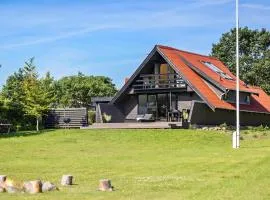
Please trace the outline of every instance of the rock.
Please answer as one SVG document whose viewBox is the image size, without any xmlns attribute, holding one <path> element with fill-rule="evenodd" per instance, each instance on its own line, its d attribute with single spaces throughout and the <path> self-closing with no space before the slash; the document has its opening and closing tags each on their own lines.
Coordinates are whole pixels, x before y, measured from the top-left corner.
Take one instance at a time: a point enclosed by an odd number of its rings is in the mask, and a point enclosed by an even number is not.
<svg viewBox="0 0 270 200">
<path fill-rule="evenodd" d="M 39 180 L 34 180 L 36 181 L 32 181 L 26 182 L 24 183 L 23 186 L 25 192 L 33 194 L 40 193 L 42 192 L 42 182 Z"/>
<path fill-rule="evenodd" d="M 202 130 L 208 130 L 208 127 L 202 127 Z"/>
<path fill-rule="evenodd" d="M 47 181 L 48 182 L 44 182 L 42 185 L 42 192 L 53 191 L 59 189 L 56 187 L 57 186 L 52 183 Z"/>
<path fill-rule="evenodd" d="M 61 185 L 65 186 L 70 185 L 74 184 L 73 183 L 73 176 L 71 175 L 63 175 L 61 181 Z"/>
<path fill-rule="evenodd" d="M 107 179 L 103 179 L 99 181 L 99 190 L 102 191 L 113 191 L 113 186 L 111 185 L 111 181 Z"/>
</svg>

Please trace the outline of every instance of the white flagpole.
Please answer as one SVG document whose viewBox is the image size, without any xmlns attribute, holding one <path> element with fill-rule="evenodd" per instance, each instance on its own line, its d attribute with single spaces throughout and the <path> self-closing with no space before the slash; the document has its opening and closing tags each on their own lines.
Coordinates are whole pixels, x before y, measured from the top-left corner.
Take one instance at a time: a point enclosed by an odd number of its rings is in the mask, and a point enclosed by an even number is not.
<svg viewBox="0 0 270 200">
<path fill-rule="evenodd" d="M 236 0 L 236 135 L 236 148 L 239 148 L 240 146 L 240 112 L 239 95 L 239 0 Z"/>
</svg>

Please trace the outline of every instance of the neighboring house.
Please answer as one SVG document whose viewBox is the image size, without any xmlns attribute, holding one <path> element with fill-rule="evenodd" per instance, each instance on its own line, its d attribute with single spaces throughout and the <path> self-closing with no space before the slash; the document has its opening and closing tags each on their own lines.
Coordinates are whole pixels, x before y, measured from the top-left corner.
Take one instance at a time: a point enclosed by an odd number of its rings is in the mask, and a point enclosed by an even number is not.
<svg viewBox="0 0 270 200">
<path fill-rule="evenodd" d="M 185 51 L 165 46 L 157 45 L 151 52 L 112 100 L 108 103 L 100 104 L 96 114 L 101 117 L 103 113 L 113 116 L 111 122 L 118 122 L 135 121 L 140 116 L 147 114 L 151 114 L 155 121 L 170 121 L 172 120 L 179 121 L 185 116 L 191 124 L 218 125 L 222 123 L 235 124 L 235 111 L 236 107 L 235 103 L 236 95 L 235 87 L 236 83 L 236 78 L 222 62 L 215 58 Z M 248 85 L 240 80 L 240 109 L 241 125 L 270 125 L 270 98 L 261 88 Z M 175 112 L 178 115 L 174 116 Z"/>
<path fill-rule="evenodd" d="M 91 104 L 90 108 L 93 108 L 91 109 L 96 110 L 99 104 L 104 103 L 108 103 L 114 98 L 112 97 L 106 96 L 104 97 L 92 97 L 91 100 Z"/>
</svg>

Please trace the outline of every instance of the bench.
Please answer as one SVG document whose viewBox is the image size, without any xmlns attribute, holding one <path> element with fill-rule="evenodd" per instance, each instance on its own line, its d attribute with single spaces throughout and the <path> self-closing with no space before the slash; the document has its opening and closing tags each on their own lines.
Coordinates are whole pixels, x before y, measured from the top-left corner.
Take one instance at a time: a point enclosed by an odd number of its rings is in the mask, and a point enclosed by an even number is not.
<svg viewBox="0 0 270 200">
<path fill-rule="evenodd" d="M 0 129 L 1 131 L 1 127 L 6 127 L 7 129 L 7 133 L 10 133 L 10 131 L 12 124 L 4 123 L 0 123 Z"/>
</svg>

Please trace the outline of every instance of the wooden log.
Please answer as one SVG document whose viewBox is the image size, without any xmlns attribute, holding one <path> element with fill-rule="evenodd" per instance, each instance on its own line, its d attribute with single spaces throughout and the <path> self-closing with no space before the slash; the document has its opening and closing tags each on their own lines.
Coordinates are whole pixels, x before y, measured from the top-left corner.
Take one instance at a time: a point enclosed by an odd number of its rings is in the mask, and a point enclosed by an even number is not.
<svg viewBox="0 0 270 200">
<path fill-rule="evenodd" d="M 0 193 L 4 193 L 6 191 L 5 188 L 5 187 L 0 186 Z"/>
<path fill-rule="evenodd" d="M 33 181 L 25 182 L 23 185 L 24 191 L 32 194 L 41 193 L 42 191 L 42 182 L 39 180 L 35 180 Z"/>
<path fill-rule="evenodd" d="M 6 181 L 7 177 L 6 175 L 0 175 L 0 182 L 2 183 Z"/>
<path fill-rule="evenodd" d="M 73 183 L 73 176 L 71 175 L 63 175 L 61 181 L 61 185 L 66 186 L 74 184 Z"/>
<path fill-rule="evenodd" d="M 10 179 L 6 179 L 5 182 L 2 183 L 2 185 L 5 189 L 6 192 L 11 193 L 17 193 L 22 192 L 22 183 L 20 182 L 15 181 Z"/>
<path fill-rule="evenodd" d="M 111 181 L 107 179 L 103 179 L 99 181 L 99 190 L 102 191 L 113 191 L 113 186 L 111 185 Z"/>
</svg>

